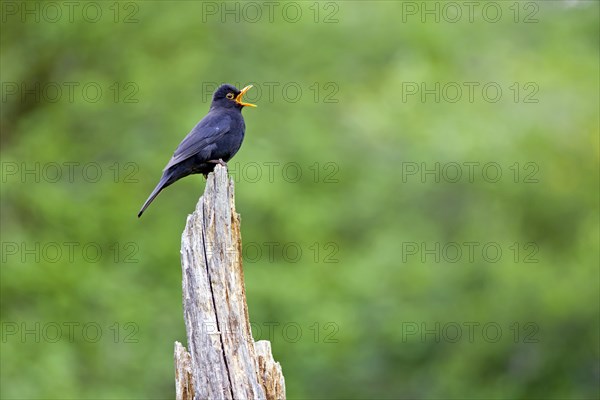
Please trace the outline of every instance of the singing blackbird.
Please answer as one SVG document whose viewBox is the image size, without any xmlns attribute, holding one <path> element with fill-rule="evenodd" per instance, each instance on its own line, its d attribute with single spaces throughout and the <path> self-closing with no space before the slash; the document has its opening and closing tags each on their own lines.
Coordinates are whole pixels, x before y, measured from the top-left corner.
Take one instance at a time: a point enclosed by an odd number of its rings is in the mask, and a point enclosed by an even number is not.
<svg viewBox="0 0 600 400">
<path fill-rule="evenodd" d="M 178 146 L 169 162 L 164 169 L 161 179 L 144 204 L 138 214 L 138 218 L 162 190 L 176 181 L 188 175 L 201 173 L 206 175 L 214 169 L 216 164 L 225 165 L 238 151 L 243 141 L 245 130 L 245 124 L 241 111 L 244 106 L 256 107 L 256 105 L 243 102 L 242 97 L 253 85 L 249 85 L 240 90 L 229 84 L 223 84 L 214 92 L 209 112 L 191 131 Z"/>
</svg>

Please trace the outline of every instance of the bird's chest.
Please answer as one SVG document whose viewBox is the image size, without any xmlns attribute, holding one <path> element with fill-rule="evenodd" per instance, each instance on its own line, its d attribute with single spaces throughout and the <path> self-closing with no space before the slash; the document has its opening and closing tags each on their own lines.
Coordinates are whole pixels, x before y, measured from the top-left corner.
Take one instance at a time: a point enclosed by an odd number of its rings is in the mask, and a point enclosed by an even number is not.
<svg viewBox="0 0 600 400">
<path fill-rule="evenodd" d="M 219 159 L 227 160 L 234 156 L 240 148 L 244 138 L 245 128 L 243 121 L 236 127 L 236 129 L 232 129 L 220 138 L 217 142 L 215 151 L 214 158 Z"/>
</svg>

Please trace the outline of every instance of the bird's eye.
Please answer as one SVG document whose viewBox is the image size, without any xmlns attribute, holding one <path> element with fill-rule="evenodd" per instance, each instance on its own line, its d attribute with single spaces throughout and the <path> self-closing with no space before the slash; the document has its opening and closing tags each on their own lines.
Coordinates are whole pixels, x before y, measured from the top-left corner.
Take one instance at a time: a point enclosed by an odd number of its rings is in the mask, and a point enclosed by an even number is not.
<svg viewBox="0 0 600 400">
<path fill-rule="evenodd" d="M 227 93 L 226 98 L 231 99 L 235 98 L 234 97 L 234 94 L 230 92 L 231 93 Z"/>
</svg>

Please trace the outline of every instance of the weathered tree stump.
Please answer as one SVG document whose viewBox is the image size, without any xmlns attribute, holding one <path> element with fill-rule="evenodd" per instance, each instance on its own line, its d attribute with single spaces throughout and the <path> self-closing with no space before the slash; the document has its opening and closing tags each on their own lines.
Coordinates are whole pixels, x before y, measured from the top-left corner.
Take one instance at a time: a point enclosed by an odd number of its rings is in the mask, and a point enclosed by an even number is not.
<svg viewBox="0 0 600 400">
<path fill-rule="evenodd" d="M 209 174 L 204 193 L 200 199 L 193 214 L 189 215 L 182 237 L 181 257 L 184 318 L 186 326 L 188 351 L 180 343 L 175 341 L 176 398 L 183 400 L 194 399 L 285 399 L 285 384 L 280 364 L 274 361 L 269 341 L 254 342 L 251 331 L 246 300 L 241 251 L 240 218 L 235 209 L 233 180 L 228 179 L 226 167 L 217 165 L 213 173 Z"/>
</svg>

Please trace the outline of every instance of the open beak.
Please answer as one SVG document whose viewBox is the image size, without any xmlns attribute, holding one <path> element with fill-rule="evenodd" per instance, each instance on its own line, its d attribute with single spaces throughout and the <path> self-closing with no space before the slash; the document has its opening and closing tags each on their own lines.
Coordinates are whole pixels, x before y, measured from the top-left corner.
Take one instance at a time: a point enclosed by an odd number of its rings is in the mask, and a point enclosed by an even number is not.
<svg viewBox="0 0 600 400">
<path fill-rule="evenodd" d="M 249 85 L 245 87 L 244 87 L 239 94 L 235 99 L 235 100 L 239 105 L 244 106 L 253 107 L 257 107 L 257 105 L 249 103 L 246 103 L 242 101 L 243 96 L 247 91 L 253 87 L 253 85 Z"/>
</svg>

